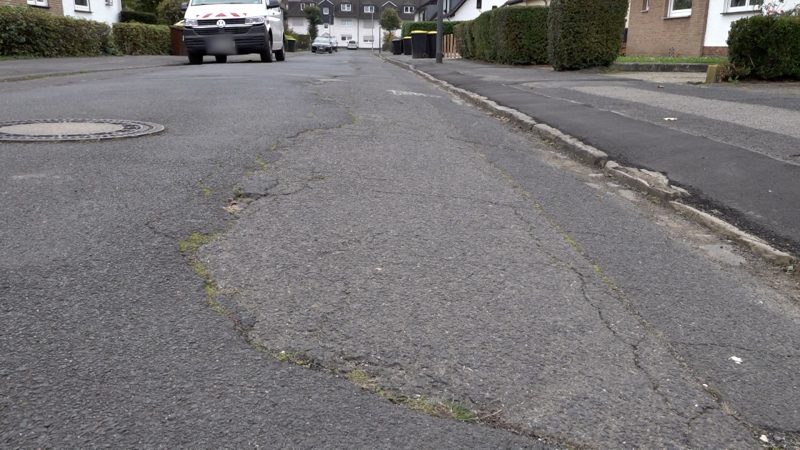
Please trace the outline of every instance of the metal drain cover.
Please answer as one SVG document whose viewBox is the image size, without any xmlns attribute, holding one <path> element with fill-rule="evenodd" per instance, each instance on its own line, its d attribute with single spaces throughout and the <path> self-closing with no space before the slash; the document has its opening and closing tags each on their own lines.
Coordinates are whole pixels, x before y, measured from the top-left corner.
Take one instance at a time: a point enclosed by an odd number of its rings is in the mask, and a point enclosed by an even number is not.
<svg viewBox="0 0 800 450">
<path fill-rule="evenodd" d="M 110 119 L 46 119 L 22 121 L 0 122 L 0 141 L 25 141 L 29 142 L 44 141 L 71 141 L 94 140 L 134 137 L 157 133 L 165 130 L 162 125 L 146 122 Z"/>
</svg>

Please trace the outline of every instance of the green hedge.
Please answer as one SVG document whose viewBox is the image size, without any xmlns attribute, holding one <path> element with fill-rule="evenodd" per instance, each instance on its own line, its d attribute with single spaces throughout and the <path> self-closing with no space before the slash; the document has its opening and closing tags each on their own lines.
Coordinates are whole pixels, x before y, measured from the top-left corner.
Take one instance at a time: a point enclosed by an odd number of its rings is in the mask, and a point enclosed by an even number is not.
<svg viewBox="0 0 800 450">
<path fill-rule="evenodd" d="M 310 45 L 311 41 L 310 36 L 306 34 L 299 34 L 297 35 L 296 36 L 296 50 L 306 50 L 310 49 Z"/>
<path fill-rule="evenodd" d="M 738 20 L 732 24 L 727 42 L 729 47 L 729 58 L 730 64 L 743 74 L 747 74 L 751 77 L 765 79 L 788 78 L 800 79 L 800 17 L 792 16 L 755 16 Z"/>
<path fill-rule="evenodd" d="M 114 43 L 117 49 L 124 54 L 133 55 L 162 54 L 170 54 L 170 30 L 168 26 L 164 25 L 154 25 L 134 23 L 116 23 L 113 28 Z"/>
<path fill-rule="evenodd" d="M 548 37 L 547 33 L 548 7 L 508 7 L 494 10 L 495 14 L 493 23 L 496 35 L 496 62 L 507 64 L 548 64 L 548 55 L 547 51 Z"/>
<path fill-rule="evenodd" d="M 402 36 L 406 36 L 410 35 L 411 31 L 421 30 L 424 31 L 437 31 L 437 21 L 421 21 L 419 22 L 404 22 L 402 25 L 401 32 Z M 457 21 L 444 21 L 443 24 L 444 35 L 453 34 L 455 26 L 463 22 Z"/>
<path fill-rule="evenodd" d="M 548 7 L 505 7 L 491 10 L 483 13 L 473 21 L 458 25 L 455 29 L 457 43 L 461 57 L 479 59 L 504 64 L 543 64 L 548 62 L 547 47 L 547 29 Z"/>
<path fill-rule="evenodd" d="M 110 27 L 103 23 L 66 17 L 56 16 L 40 10 L 24 7 L 0 6 L 0 56 L 37 56 L 44 57 L 67 56 L 95 56 L 111 52 Z"/>
<path fill-rule="evenodd" d="M 548 27 L 549 42 L 548 49 L 550 62 L 556 70 L 570 70 L 609 65 L 616 59 L 620 52 L 628 4 L 628 0 L 551 0 Z"/>
<path fill-rule="evenodd" d="M 454 27 L 454 33 L 459 54 L 464 58 L 470 59 L 474 58 L 474 37 L 472 33 L 472 21 L 466 21 L 459 24 Z"/>
<path fill-rule="evenodd" d="M 146 12 L 134 11 L 128 11 L 124 10 L 120 12 L 120 17 L 119 21 L 124 23 L 135 22 L 146 24 L 155 24 L 158 22 L 156 14 Z"/>
</svg>

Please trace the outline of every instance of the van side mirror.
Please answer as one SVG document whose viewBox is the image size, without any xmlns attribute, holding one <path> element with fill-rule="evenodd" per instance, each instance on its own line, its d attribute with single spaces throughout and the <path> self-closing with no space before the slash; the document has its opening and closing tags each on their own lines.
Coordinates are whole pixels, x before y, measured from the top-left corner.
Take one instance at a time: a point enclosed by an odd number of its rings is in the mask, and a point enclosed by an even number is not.
<svg viewBox="0 0 800 450">
<path fill-rule="evenodd" d="M 187 2 L 182 2 L 180 5 L 180 10 L 185 12 L 188 8 L 189 3 Z"/>
<path fill-rule="evenodd" d="M 280 0 L 267 0 L 267 8 L 276 8 L 281 6 L 280 4 Z"/>
</svg>

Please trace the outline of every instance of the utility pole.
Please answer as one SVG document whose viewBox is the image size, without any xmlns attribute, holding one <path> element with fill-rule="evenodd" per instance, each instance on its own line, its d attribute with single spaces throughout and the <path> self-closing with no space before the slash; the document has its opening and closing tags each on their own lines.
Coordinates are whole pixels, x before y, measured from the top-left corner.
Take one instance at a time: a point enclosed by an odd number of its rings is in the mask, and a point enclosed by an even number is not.
<svg viewBox="0 0 800 450">
<path fill-rule="evenodd" d="M 443 33 L 443 6 L 444 0 L 437 0 L 437 23 L 436 46 L 436 63 L 442 63 L 442 55 Z"/>
</svg>

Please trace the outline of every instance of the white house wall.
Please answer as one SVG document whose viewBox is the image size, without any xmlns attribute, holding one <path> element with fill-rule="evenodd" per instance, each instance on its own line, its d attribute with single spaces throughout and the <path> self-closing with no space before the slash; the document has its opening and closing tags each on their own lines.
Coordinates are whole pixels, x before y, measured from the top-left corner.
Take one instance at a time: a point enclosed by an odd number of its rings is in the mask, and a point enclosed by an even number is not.
<svg viewBox="0 0 800 450">
<path fill-rule="evenodd" d="M 759 10 L 752 12 L 726 13 L 724 4 L 730 0 L 711 0 L 709 7 L 706 32 L 704 42 L 704 47 L 727 47 L 727 40 L 731 25 L 734 21 L 755 15 Z M 785 10 L 800 5 L 800 0 L 786 0 L 783 6 Z"/>
<path fill-rule="evenodd" d="M 490 10 L 494 7 L 499 7 L 506 3 L 506 0 L 482 0 L 481 10 L 477 8 L 477 0 L 467 0 L 453 15 L 449 17 L 449 20 L 456 21 L 463 21 L 472 20 L 478 17 L 482 13 Z M 455 3 L 455 0 L 451 0 L 451 4 Z"/>
<path fill-rule="evenodd" d="M 376 16 L 374 21 L 370 19 L 342 18 L 334 17 L 334 23 L 326 28 L 325 24 L 318 25 L 318 34 L 322 35 L 327 33 L 338 41 L 340 49 L 345 48 L 348 40 L 355 40 L 358 44 L 360 48 L 378 48 L 379 42 L 379 17 Z M 307 20 L 304 18 L 293 17 L 289 19 L 289 25 L 292 30 L 298 34 L 308 34 Z M 367 36 L 375 36 L 374 47 L 372 43 L 367 40 Z M 395 35 L 399 36 L 401 30 L 396 30 Z M 350 39 L 343 39 L 348 36 L 350 36 Z"/>
<path fill-rule="evenodd" d="M 119 21 L 119 16 L 121 9 L 121 4 L 122 0 L 88 0 L 90 13 L 82 10 L 76 12 L 74 0 L 65 0 L 62 2 L 64 15 L 72 17 L 96 21 L 100 22 L 104 22 L 110 25 Z"/>
</svg>

